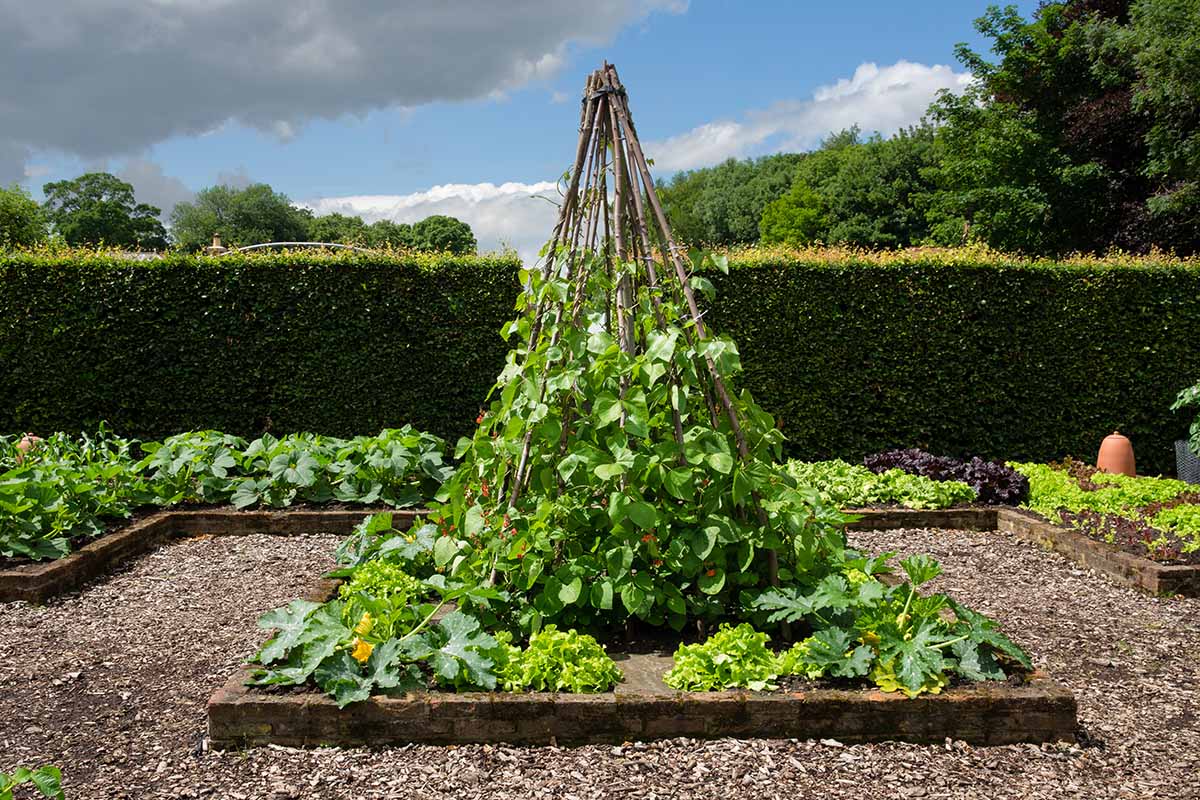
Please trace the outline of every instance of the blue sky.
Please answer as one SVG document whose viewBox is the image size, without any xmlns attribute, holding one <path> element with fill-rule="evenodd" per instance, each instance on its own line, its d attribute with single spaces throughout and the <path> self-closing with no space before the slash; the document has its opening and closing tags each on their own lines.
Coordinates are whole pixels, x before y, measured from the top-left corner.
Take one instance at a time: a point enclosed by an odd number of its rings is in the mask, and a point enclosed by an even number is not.
<svg viewBox="0 0 1200 800">
<path fill-rule="evenodd" d="M 985 0 L 731 2 L 666 0 L 522 0 L 509 3 L 457 0 L 434 5 L 376 0 L 316 1 L 309 17 L 281 21 L 268 0 L 226 0 L 217 15 L 203 0 L 180 0 L 151 14 L 139 0 L 111 0 L 130 7 L 118 26 L 94 17 L 86 0 L 49 0 L 40 6 L 0 0 L 0 41 L 20 42 L 0 62 L 26 78 L 29 92 L 0 105 L 0 166 L 0 183 L 17 178 L 37 194 L 42 183 L 97 168 L 118 172 L 134 184 L 140 198 L 167 207 L 205 185 L 262 181 L 315 208 L 399 219 L 460 208 L 465 218 L 477 211 L 484 245 L 502 240 L 524 248 L 542 216 L 523 206 L 506 232 L 503 209 L 474 208 L 497 199 L 478 185 L 511 183 L 522 200 L 563 171 L 572 153 L 583 76 L 605 58 L 617 65 L 630 93 L 635 120 L 662 174 L 738 156 L 810 147 L 830 129 L 854 122 L 886 133 L 915 121 L 938 88 L 960 88 L 969 77 L 952 57 L 955 42 L 987 48 L 971 24 L 987 7 Z M 62 57 L 75 42 L 67 13 L 91 44 L 91 57 Z M 1017 5 L 1028 17 L 1037 1 L 1026 0 Z"/>
</svg>

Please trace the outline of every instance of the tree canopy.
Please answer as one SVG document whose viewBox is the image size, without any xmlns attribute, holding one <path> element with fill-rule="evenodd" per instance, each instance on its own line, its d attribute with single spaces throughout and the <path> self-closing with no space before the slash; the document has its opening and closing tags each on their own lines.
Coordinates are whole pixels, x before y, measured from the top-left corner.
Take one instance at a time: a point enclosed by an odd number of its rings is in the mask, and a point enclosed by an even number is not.
<svg viewBox="0 0 1200 800">
<path fill-rule="evenodd" d="M 0 187 L 0 249 L 11 247 L 27 247 L 35 245 L 45 240 L 47 235 L 47 223 L 42 208 L 20 187 L 15 185 L 9 188 Z"/>
<path fill-rule="evenodd" d="M 136 202 L 132 185 L 108 173 L 98 172 L 84 174 L 75 179 L 48 183 L 43 186 L 45 214 L 57 235 L 70 245 L 81 246 L 107 245 L 141 249 L 161 249 L 166 247 L 166 232 L 159 218 L 162 210 L 150 205 Z"/>
<path fill-rule="evenodd" d="M 661 187 L 665 206 L 681 239 L 693 244 L 792 243 L 841 243 L 874 248 L 980 241 L 1000 250 L 1049 255 L 1117 249 L 1143 253 L 1155 247 L 1190 255 L 1200 249 L 1200 0 L 1069 0 L 1043 3 L 1028 21 L 1013 7 L 992 7 L 975 25 L 991 44 L 994 60 L 961 45 L 956 56 L 975 78 L 962 94 L 942 93 L 931 106 L 925 121 L 888 139 L 861 136 L 855 127 L 832 136 L 813 152 L 727 162 L 713 168 L 680 173 Z"/>
<path fill-rule="evenodd" d="M 273 190 L 268 184 L 258 183 L 240 189 L 225 185 L 213 186 L 200 191 L 194 201 L 177 204 L 171 216 L 173 238 L 178 245 L 188 250 L 197 250 L 210 244 L 214 233 L 219 233 L 227 245 L 243 246 L 276 241 L 304 241 L 308 239 L 311 214 L 292 205 L 287 196 Z"/>
</svg>

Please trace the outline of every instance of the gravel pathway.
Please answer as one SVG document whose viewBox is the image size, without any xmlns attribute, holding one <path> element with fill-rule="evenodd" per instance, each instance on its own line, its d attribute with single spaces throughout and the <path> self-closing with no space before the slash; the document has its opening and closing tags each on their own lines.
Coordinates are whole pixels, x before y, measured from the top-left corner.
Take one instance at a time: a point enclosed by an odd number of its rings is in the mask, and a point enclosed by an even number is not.
<svg viewBox="0 0 1200 800">
<path fill-rule="evenodd" d="M 619 798 L 718 797 L 761 798 L 1200 798 L 1200 600 L 1153 599 L 1117 586 L 1003 534 L 941 531 L 892 531 L 852 534 L 859 547 L 872 551 L 929 552 L 945 564 L 941 587 L 999 619 L 1039 664 L 1076 691 L 1087 744 L 974 748 L 958 743 L 927 747 L 898 744 L 843 746 L 835 742 L 677 740 L 610 747 L 524 749 L 486 746 L 302 751 L 271 747 L 240 753 L 212 753 L 204 746 L 204 702 L 262 638 L 252 622 L 257 615 L 302 593 L 330 563 L 333 536 L 189 539 L 142 558 L 129 570 L 43 608 L 0 604 L 0 767 L 50 762 L 62 765 L 69 798 L 204 798 L 263 799 L 488 797 Z"/>
</svg>

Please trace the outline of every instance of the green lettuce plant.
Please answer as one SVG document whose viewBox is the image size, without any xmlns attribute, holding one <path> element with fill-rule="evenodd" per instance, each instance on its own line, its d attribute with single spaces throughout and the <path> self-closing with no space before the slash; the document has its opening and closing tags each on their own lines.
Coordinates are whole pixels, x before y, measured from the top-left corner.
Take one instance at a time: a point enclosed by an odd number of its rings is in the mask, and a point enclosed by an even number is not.
<svg viewBox="0 0 1200 800">
<path fill-rule="evenodd" d="M 499 672 L 500 679 L 506 689 L 514 691 L 522 690 L 581 693 L 605 692 L 622 680 L 622 673 L 602 646 L 591 636 L 573 630 L 561 631 L 551 624 L 530 636 L 527 646 L 523 650 L 509 645 L 508 657 Z"/>
<path fill-rule="evenodd" d="M 823 500 L 841 508 L 848 508 L 893 503 L 916 509 L 938 509 L 975 501 L 976 493 L 968 484 L 956 481 L 939 481 L 893 469 L 878 474 L 860 465 L 853 465 L 841 460 L 806 462 L 791 460 L 783 468 L 799 485 L 811 487 L 817 491 Z"/>
<path fill-rule="evenodd" d="M 664 683 L 673 688 L 689 691 L 708 691 L 738 688 L 746 688 L 759 691 L 776 688 L 773 682 L 779 675 L 779 659 L 767 646 L 768 634 L 756 631 L 749 623 L 741 623 L 735 626 L 724 624 L 703 643 L 680 645 L 674 655 L 674 667 L 663 676 Z"/>
</svg>

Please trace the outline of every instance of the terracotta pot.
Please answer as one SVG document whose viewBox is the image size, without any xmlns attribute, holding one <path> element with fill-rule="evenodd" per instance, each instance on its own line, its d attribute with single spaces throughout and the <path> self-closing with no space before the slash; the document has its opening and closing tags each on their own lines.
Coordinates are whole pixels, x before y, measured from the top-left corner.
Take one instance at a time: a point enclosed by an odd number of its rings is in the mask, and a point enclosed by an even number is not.
<svg viewBox="0 0 1200 800">
<path fill-rule="evenodd" d="M 16 445 L 18 452 L 16 456 L 16 462 L 19 466 L 24 460 L 24 454 L 29 452 L 37 443 L 42 441 L 42 438 L 32 434 L 26 433 Z"/>
<path fill-rule="evenodd" d="M 1128 438 L 1118 432 L 1114 432 L 1103 440 L 1099 450 L 1096 465 L 1097 469 L 1103 472 L 1136 476 L 1136 467 L 1134 454 L 1131 442 Z"/>
</svg>

